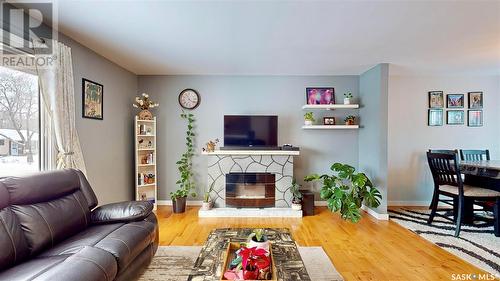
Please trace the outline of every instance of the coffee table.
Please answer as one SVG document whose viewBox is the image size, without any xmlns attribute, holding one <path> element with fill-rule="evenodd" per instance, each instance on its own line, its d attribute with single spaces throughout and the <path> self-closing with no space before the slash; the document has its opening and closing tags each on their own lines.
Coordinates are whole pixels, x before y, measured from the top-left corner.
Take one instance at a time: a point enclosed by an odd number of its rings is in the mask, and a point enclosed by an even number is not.
<svg viewBox="0 0 500 281">
<path fill-rule="evenodd" d="M 248 237 L 253 230 L 249 228 L 223 228 L 216 229 L 210 233 L 195 263 L 193 270 L 187 281 L 211 281 L 220 280 L 223 273 L 224 256 L 229 242 L 246 242 Z M 289 230 L 285 228 L 266 228 L 265 232 L 271 243 L 272 251 L 277 273 L 278 281 L 297 280 L 311 281 L 295 242 L 292 238 Z"/>
</svg>

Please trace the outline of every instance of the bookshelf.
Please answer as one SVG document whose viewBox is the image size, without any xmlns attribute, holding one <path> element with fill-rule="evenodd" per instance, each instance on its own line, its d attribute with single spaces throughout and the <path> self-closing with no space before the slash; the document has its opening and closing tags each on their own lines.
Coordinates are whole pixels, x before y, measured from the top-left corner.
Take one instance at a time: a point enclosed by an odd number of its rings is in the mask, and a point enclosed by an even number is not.
<svg viewBox="0 0 500 281">
<path fill-rule="evenodd" d="M 155 211 L 157 207 L 157 170 L 156 149 L 157 145 L 156 140 L 156 132 L 157 128 L 156 123 L 156 117 L 151 120 L 140 120 L 136 115 L 134 124 L 135 140 L 135 196 L 137 201 L 144 200 L 151 201 L 154 205 Z"/>
</svg>

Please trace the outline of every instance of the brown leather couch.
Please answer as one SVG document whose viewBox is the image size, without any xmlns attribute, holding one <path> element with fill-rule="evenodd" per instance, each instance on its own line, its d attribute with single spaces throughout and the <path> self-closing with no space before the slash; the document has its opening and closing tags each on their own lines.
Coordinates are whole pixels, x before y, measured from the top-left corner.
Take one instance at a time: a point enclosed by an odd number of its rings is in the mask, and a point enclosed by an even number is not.
<svg viewBox="0 0 500 281">
<path fill-rule="evenodd" d="M 97 199 L 88 182 L 80 171 L 69 169 L 65 170 L 44 172 L 25 177 L 10 177 L 0 178 L 0 280 L 70 280 L 75 281 L 106 280 L 133 280 L 150 262 L 158 247 L 158 229 L 156 217 L 152 212 L 153 206 L 150 202 L 124 202 L 105 205 L 95 208 L 98 204 Z"/>
</svg>

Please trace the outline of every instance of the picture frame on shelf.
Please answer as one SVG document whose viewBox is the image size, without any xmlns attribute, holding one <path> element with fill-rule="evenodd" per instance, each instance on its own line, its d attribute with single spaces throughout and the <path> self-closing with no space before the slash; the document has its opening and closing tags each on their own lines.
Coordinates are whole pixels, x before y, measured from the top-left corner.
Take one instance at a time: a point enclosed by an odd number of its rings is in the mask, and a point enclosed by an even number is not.
<svg viewBox="0 0 500 281">
<path fill-rule="evenodd" d="M 335 118 L 333 117 L 323 117 L 323 125 L 335 125 Z"/>
<path fill-rule="evenodd" d="M 477 91 L 479 92 L 469 92 L 468 95 L 468 100 L 469 108 L 472 109 L 482 109 L 483 107 L 483 92 Z"/>
<path fill-rule="evenodd" d="M 483 125 L 483 111 L 481 110 L 468 110 L 468 126 L 471 127 L 482 127 Z"/>
<path fill-rule="evenodd" d="M 448 110 L 447 113 L 447 124 L 450 125 L 462 125 L 466 122 L 464 120 L 465 118 L 465 114 L 463 110 Z"/>
<path fill-rule="evenodd" d="M 428 126 L 443 126 L 443 109 L 429 109 L 428 112 Z"/>
<path fill-rule="evenodd" d="M 447 97 L 447 108 L 464 108 L 464 94 L 448 94 Z"/>
<path fill-rule="evenodd" d="M 309 105 L 332 104 L 335 104 L 335 92 L 333 87 L 315 87 L 317 88 L 309 87 L 311 88 L 306 88 L 306 103 Z"/>
<path fill-rule="evenodd" d="M 429 108 L 444 108 L 444 95 L 443 91 L 430 91 L 428 92 L 429 102 Z"/>
<path fill-rule="evenodd" d="M 82 117 L 85 118 L 92 119 L 103 120 L 103 85 L 93 81 L 83 78 L 82 79 Z"/>
</svg>

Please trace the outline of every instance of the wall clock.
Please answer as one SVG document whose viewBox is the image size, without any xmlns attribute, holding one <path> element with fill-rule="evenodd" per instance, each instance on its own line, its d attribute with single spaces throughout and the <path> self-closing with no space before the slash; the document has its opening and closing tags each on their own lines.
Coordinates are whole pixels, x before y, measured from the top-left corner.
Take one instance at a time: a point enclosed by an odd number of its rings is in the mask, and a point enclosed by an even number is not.
<svg viewBox="0 0 500 281">
<path fill-rule="evenodd" d="M 178 99 L 179 103 L 184 109 L 188 109 L 190 110 L 194 109 L 199 106 L 201 99 L 199 93 L 192 89 L 186 89 L 180 92 Z"/>
</svg>

